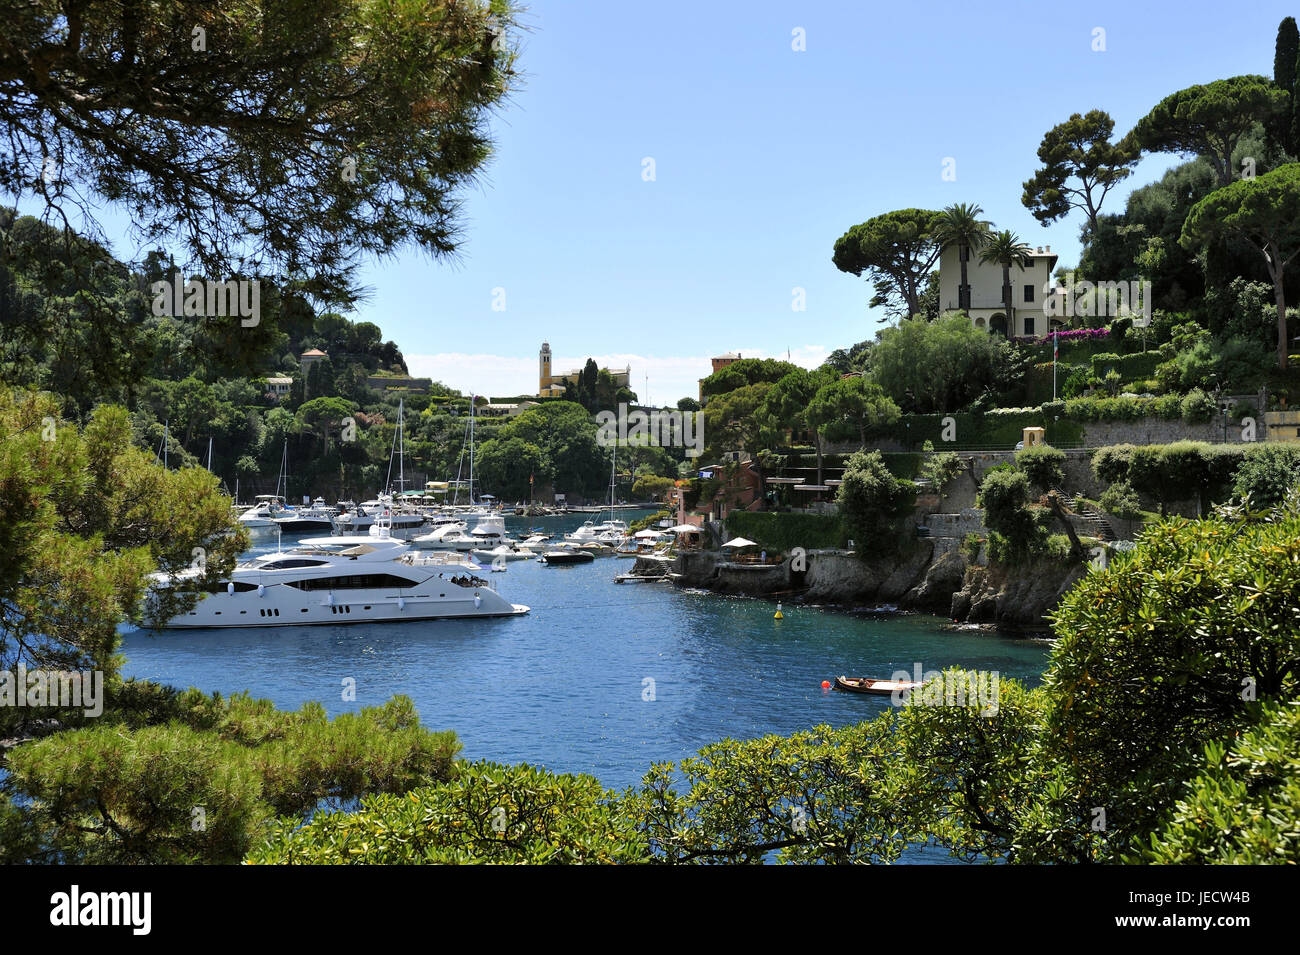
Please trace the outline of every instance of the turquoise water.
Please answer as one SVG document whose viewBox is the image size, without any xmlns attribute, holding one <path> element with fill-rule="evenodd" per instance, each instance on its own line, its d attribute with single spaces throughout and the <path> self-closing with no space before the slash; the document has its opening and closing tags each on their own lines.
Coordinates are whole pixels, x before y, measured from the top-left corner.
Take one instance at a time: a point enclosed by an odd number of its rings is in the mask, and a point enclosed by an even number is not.
<svg viewBox="0 0 1300 955">
<path fill-rule="evenodd" d="M 225 693 L 247 690 L 289 709 L 319 699 L 331 714 L 380 703 L 399 693 L 412 697 L 426 726 L 457 731 L 467 758 L 529 763 L 560 772 L 589 772 L 614 789 L 637 783 L 652 761 L 678 760 L 714 740 L 792 732 L 821 722 L 843 726 L 871 717 L 890 705 L 889 699 L 822 691 L 820 684 L 838 674 L 888 676 L 896 670 L 936 670 L 952 665 L 989 670 L 1036 685 L 1046 661 L 1047 643 L 969 630 L 945 630 L 946 620 L 922 615 L 853 614 L 785 604 L 783 621 L 773 620 L 773 603 L 676 590 L 668 584 L 613 584 L 615 574 L 631 570 L 631 559 L 603 558 L 584 566 L 548 567 L 533 561 L 516 562 L 492 578 L 506 599 L 533 608 L 525 617 L 489 620 L 452 621 L 126 634 L 124 675 Z M 507 519 L 512 534 L 535 525 L 557 533 L 577 527 L 583 517 Z M 356 680 L 356 703 L 342 701 L 342 680 Z"/>
</svg>

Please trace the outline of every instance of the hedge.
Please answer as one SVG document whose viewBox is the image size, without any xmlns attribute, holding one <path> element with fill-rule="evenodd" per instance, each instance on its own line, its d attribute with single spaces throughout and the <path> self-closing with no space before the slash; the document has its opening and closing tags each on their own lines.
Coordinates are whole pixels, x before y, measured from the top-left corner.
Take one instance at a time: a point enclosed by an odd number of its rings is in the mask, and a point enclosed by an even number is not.
<svg viewBox="0 0 1300 955">
<path fill-rule="evenodd" d="M 1065 402 L 1065 414 L 1072 420 L 1081 422 L 1094 421 L 1123 421 L 1140 420 L 1146 417 L 1156 417 L 1172 420 L 1182 417 L 1182 395 L 1172 394 L 1155 398 L 1118 397 L 1110 398 L 1086 398 L 1070 399 Z"/>
<path fill-rule="evenodd" d="M 770 553 L 784 553 L 797 546 L 807 549 L 821 549 L 842 548 L 847 545 L 848 532 L 839 516 L 794 513 L 733 511 L 726 518 L 725 525 L 730 535 L 744 537 L 755 541 Z"/>
<path fill-rule="evenodd" d="M 890 438 L 908 447 L 919 447 L 926 440 L 932 441 L 935 451 L 972 449 L 1011 449 L 1022 439 L 1024 427 L 1037 426 L 1047 428 L 1047 442 L 1058 446 L 1082 443 L 1083 432 L 1078 423 L 1067 419 L 1055 420 L 1056 411 L 1046 413 L 1040 408 L 995 409 L 981 415 L 965 412 L 951 414 L 903 415 L 896 425 L 872 433 L 877 438 Z M 948 417 L 954 418 L 956 440 L 951 442 L 942 441 L 943 420 Z"/>
<path fill-rule="evenodd" d="M 1107 373 L 1112 370 L 1118 372 L 1123 382 L 1130 382 L 1152 378 L 1156 372 L 1156 368 L 1162 361 L 1159 351 L 1146 351 L 1125 355 L 1108 352 L 1093 355 L 1090 360 L 1092 374 L 1099 378 L 1104 379 Z"/>
</svg>

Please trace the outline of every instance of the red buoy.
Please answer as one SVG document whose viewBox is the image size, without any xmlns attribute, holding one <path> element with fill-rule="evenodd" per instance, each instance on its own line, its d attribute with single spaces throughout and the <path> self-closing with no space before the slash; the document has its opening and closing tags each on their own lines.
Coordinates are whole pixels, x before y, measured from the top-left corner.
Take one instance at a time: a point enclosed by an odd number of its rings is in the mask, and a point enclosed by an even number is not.
<svg viewBox="0 0 1300 955">
<path fill-rule="evenodd" d="M 824 679 L 821 684 L 822 689 L 825 690 L 829 689 L 831 686 L 830 682 Z"/>
</svg>

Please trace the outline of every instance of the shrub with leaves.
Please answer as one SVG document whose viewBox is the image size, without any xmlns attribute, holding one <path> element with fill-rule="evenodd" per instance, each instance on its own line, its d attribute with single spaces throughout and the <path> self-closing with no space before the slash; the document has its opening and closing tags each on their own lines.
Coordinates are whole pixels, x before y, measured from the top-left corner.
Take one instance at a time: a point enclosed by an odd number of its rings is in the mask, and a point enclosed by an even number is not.
<svg viewBox="0 0 1300 955">
<path fill-rule="evenodd" d="M 1126 861 L 1165 865 L 1231 864 L 1236 865 L 1295 864 L 1300 857 L 1300 704 L 1294 701 L 1284 705 L 1270 705 L 1261 715 L 1259 724 L 1232 742 L 1215 741 L 1205 744 L 1206 770 L 1190 782 L 1187 795 L 1177 804 L 1168 823 L 1152 836 L 1150 845 Z"/>
<path fill-rule="evenodd" d="M 622 811 L 615 794 L 588 775 L 556 775 L 526 765 L 508 766 L 482 762 L 458 765 L 451 781 L 403 794 L 381 794 L 364 797 L 358 811 L 320 813 L 304 826 L 288 820 L 280 824 L 267 841 L 250 853 L 246 861 L 256 864 L 464 864 L 623 863 L 649 860 L 646 843 L 633 821 Z"/>
<path fill-rule="evenodd" d="M 1214 518 L 1191 522 L 1173 518 L 1148 529 L 1130 554 L 1115 558 L 1106 572 L 1088 574 L 1063 599 L 1051 620 L 1059 639 L 1042 685 L 1054 703 L 1044 723 L 1043 756 L 1067 768 L 1070 796 L 1078 822 L 1079 845 L 1093 841 L 1097 859 L 1114 860 L 1134 849 L 1159 827 L 1185 791 L 1184 785 L 1203 770 L 1205 743 L 1227 738 L 1254 722 L 1252 696 L 1262 700 L 1295 698 L 1300 661 L 1300 608 L 1293 597 L 1300 589 L 1300 519 L 1291 514 L 1269 524 Z M 1104 808 L 1107 826 L 1100 838 L 1088 834 L 1094 808 Z"/>
<path fill-rule="evenodd" d="M 317 702 L 290 713 L 243 694 L 227 698 L 193 691 L 149 695 L 136 690 L 135 699 L 148 704 L 125 712 L 109 711 L 91 728 L 68 730 L 15 747 L 8 755 L 4 792 L 13 811 L 23 814 L 28 843 L 19 850 L 30 855 L 10 856 L 10 846 L 0 847 L 0 859 L 105 864 L 235 863 L 258 839 L 265 838 L 277 817 L 290 817 L 297 825 L 324 800 L 349 800 L 373 792 L 402 792 L 448 777 L 459 744 L 454 733 L 422 729 L 410 699 L 398 696 L 383 706 L 339 715 L 331 721 Z M 133 727 L 140 719 L 155 720 L 165 712 L 170 719 Z"/>
<path fill-rule="evenodd" d="M 1018 469 L 1024 472 L 1032 485 L 1040 491 L 1044 492 L 1063 483 L 1065 479 L 1064 465 L 1066 457 L 1063 451 L 1045 444 L 1023 448 L 1015 455 L 1015 464 Z"/>
</svg>

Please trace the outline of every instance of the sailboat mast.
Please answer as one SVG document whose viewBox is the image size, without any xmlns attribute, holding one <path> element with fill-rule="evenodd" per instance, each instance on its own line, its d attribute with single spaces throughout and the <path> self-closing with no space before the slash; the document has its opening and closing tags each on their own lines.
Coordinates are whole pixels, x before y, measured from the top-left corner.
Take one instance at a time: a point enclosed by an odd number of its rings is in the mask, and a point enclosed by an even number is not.
<svg viewBox="0 0 1300 955">
<path fill-rule="evenodd" d="M 283 445 L 282 457 L 282 463 L 280 473 L 277 477 L 276 494 L 277 498 L 282 496 L 287 497 L 287 436 Z M 280 488 L 283 483 L 283 494 Z"/>
<path fill-rule="evenodd" d="M 210 435 L 207 459 L 207 468 L 211 473 L 212 465 L 213 439 Z"/>
<path fill-rule="evenodd" d="M 615 498 L 616 476 L 616 462 L 617 444 L 615 439 L 612 450 L 611 474 L 610 493 L 610 520 L 613 521 L 615 517 Z"/>
<path fill-rule="evenodd" d="M 469 474 L 469 502 L 472 507 L 475 503 L 474 482 L 474 473 L 475 407 L 475 396 L 471 394 L 470 405 L 470 451 Z"/>
<path fill-rule="evenodd" d="M 404 463 L 404 398 L 399 398 L 399 418 L 398 425 L 399 447 L 399 492 L 405 492 Z"/>
<path fill-rule="evenodd" d="M 167 469 L 168 465 L 169 424 L 169 419 L 165 423 L 163 443 L 163 461 L 164 469 Z"/>
</svg>

